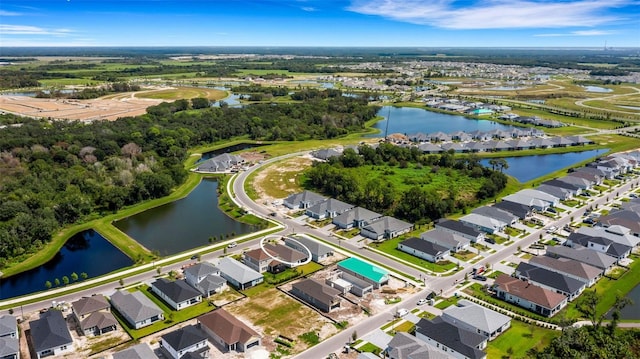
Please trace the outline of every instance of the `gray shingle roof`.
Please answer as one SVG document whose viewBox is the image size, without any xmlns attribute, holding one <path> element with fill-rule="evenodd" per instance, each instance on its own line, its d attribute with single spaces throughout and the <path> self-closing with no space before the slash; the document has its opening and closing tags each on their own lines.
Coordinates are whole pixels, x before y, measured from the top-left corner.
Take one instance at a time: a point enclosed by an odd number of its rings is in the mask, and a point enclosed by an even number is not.
<svg viewBox="0 0 640 359">
<path fill-rule="evenodd" d="M 141 292 L 137 291 L 130 293 L 122 291 L 116 291 L 110 298 L 112 304 L 118 311 L 137 322 L 162 314 L 164 313 L 160 308 Z"/>
<path fill-rule="evenodd" d="M 405 332 L 397 332 L 396 334 L 388 344 L 388 349 L 389 357 L 400 359 L 448 359 L 453 357 L 441 352 L 419 339 Z"/>
<path fill-rule="evenodd" d="M 510 322 L 511 318 L 507 316 L 473 303 L 467 300 L 459 300 L 456 306 L 450 306 L 443 311 L 443 319 L 453 324 L 457 321 L 465 323 L 475 328 L 483 330 L 484 332 L 491 333 L 495 332 L 509 322 Z"/>
<path fill-rule="evenodd" d="M 603 269 L 607 269 L 613 265 L 616 261 L 616 258 L 584 247 L 572 248 L 561 246 L 549 246 L 546 252 L 548 256 L 569 258 Z"/>
<path fill-rule="evenodd" d="M 491 206 L 482 206 L 472 210 L 472 213 L 476 213 L 487 217 L 494 218 L 508 224 L 512 222 L 518 218 L 518 217 L 511 213 L 502 209 Z"/>
<path fill-rule="evenodd" d="M 96 327 L 101 330 L 109 327 L 117 325 L 117 321 L 111 312 L 95 312 L 91 314 L 81 322 L 81 326 L 84 331 L 91 328 Z"/>
<path fill-rule="evenodd" d="M 181 280 L 171 281 L 165 278 L 160 278 L 153 283 L 152 282 L 152 286 L 156 288 L 163 293 L 169 298 L 175 302 L 178 303 L 200 296 L 200 292 L 185 282 L 187 281 Z"/>
<path fill-rule="evenodd" d="M 323 256 L 329 253 L 333 253 L 333 249 L 319 242 L 302 236 L 297 237 L 291 238 L 308 248 L 311 253 L 319 256 Z M 296 248 L 300 245 L 288 238 L 285 238 L 285 244 Z"/>
<path fill-rule="evenodd" d="M 341 291 L 313 279 L 308 278 L 293 284 L 292 288 L 306 294 L 324 304 L 328 307 L 332 304 L 335 299 L 338 298 L 341 293 Z"/>
<path fill-rule="evenodd" d="M 13 355 L 19 354 L 20 349 L 19 340 L 18 338 L 6 337 L 0 337 L 0 358 L 8 357 L 9 358 L 13 358 Z"/>
<path fill-rule="evenodd" d="M 465 234 L 470 236 L 477 237 L 481 233 L 472 227 L 465 225 L 459 221 L 446 219 L 442 219 L 437 222 L 435 226 L 436 228 L 440 227 Z"/>
<path fill-rule="evenodd" d="M 72 303 L 73 312 L 80 316 L 91 313 L 93 312 L 110 308 L 110 306 L 106 298 L 102 295 L 94 295 L 96 296 L 84 297 Z"/>
<path fill-rule="evenodd" d="M 309 212 L 321 214 L 330 213 L 339 213 L 337 214 L 343 213 L 353 208 L 354 206 L 350 204 L 331 198 L 327 200 L 314 205 L 307 209 Z"/>
<path fill-rule="evenodd" d="M 157 359 L 157 357 L 147 343 L 141 343 L 129 348 L 113 354 L 113 359 Z"/>
<path fill-rule="evenodd" d="M 215 274 L 219 272 L 218 268 L 212 264 L 208 262 L 201 262 L 187 268 L 184 271 L 185 274 L 189 274 L 197 278 L 205 276 L 211 274 Z"/>
<path fill-rule="evenodd" d="M 462 237 L 456 234 L 444 231 L 444 230 L 435 229 L 428 231 L 424 232 L 419 236 L 423 239 L 430 242 L 433 242 L 439 245 L 447 247 L 456 247 L 471 243 L 469 239 Z"/>
<path fill-rule="evenodd" d="M 545 256 L 534 256 L 528 262 L 537 266 L 546 268 L 553 271 L 569 274 L 582 278 L 586 281 L 592 280 L 598 277 L 602 273 L 602 269 L 568 258 L 556 258 Z"/>
<path fill-rule="evenodd" d="M 202 330 L 197 327 L 193 325 L 190 325 L 168 333 L 164 335 L 162 335 L 162 339 L 174 349 L 178 351 L 185 349 L 200 342 L 207 340 L 207 336 Z"/>
<path fill-rule="evenodd" d="M 557 272 L 555 272 L 524 262 L 520 262 L 515 271 L 522 277 L 528 278 L 532 282 L 559 290 L 559 291 L 571 294 L 578 292 L 584 286 L 584 282 L 578 280 Z"/>
<path fill-rule="evenodd" d="M 38 352 L 48 349 L 65 345 L 71 345 L 73 341 L 68 329 L 65 319 L 60 311 L 52 309 L 42 314 L 40 319 L 29 322 L 34 349 Z"/>
<path fill-rule="evenodd" d="M 393 217 L 385 216 L 377 220 L 364 227 L 367 230 L 379 234 L 387 232 L 394 232 L 403 230 L 412 226 L 412 224 Z"/>
<path fill-rule="evenodd" d="M 218 267 L 223 274 L 235 280 L 239 283 L 247 283 L 253 281 L 257 279 L 262 278 L 262 274 L 231 258 L 224 257 L 219 260 Z"/>
<path fill-rule="evenodd" d="M 2 315 L 4 316 L 0 316 L 0 337 L 7 335 L 11 333 L 15 333 L 17 329 L 17 319 L 14 317 L 10 315 Z"/>
<path fill-rule="evenodd" d="M 411 237 L 401 242 L 402 245 L 416 250 L 427 254 L 432 256 L 436 256 L 440 254 L 449 252 L 448 248 L 447 248 L 436 243 L 431 242 L 420 238 L 415 237 Z"/>
<path fill-rule="evenodd" d="M 475 348 L 487 339 L 484 336 L 458 327 L 445 321 L 441 317 L 437 317 L 432 320 L 422 318 L 416 325 L 416 331 L 457 352 L 469 358 L 482 358 L 486 357 L 485 352 Z"/>
<path fill-rule="evenodd" d="M 357 220 L 360 221 L 370 221 L 377 218 L 379 218 L 383 215 L 369 210 L 362 207 L 356 207 L 351 210 L 341 214 L 333 219 L 335 221 L 341 223 L 352 223 Z"/>
</svg>

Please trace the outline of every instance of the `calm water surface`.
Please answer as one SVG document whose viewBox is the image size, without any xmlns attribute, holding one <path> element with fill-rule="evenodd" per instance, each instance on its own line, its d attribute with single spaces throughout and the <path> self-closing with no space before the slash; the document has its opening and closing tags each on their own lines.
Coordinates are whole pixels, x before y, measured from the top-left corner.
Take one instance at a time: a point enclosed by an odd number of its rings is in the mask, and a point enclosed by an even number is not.
<svg viewBox="0 0 640 359">
<path fill-rule="evenodd" d="M 385 106 L 378 112 L 378 116 L 384 117 L 384 120 L 379 121 L 373 126 L 381 132 L 370 136 L 373 137 L 384 137 L 385 129 L 390 118 L 388 129 L 388 134 L 399 133 L 410 135 L 420 132 L 427 133 L 438 132 L 451 133 L 459 131 L 471 132 L 476 130 L 483 131 L 488 131 L 496 129 L 508 129 L 514 127 L 501 124 L 488 120 L 477 120 L 458 115 L 445 114 L 434 112 L 419 108 Z"/>
<path fill-rule="evenodd" d="M 121 268 L 127 267 L 133 264 L 132 260 L 114 246 L 98 233 L 92 230 L 88 230 L 77 234 L 69 239 L 63 247 L 52 260 L 37 268 L 5 279 L 0 279 L 0 299 L 4 299 L 45 290 L 45 281 L 53 282 L 57 277 L 62 284 L 62 277 L 67 276 L 70 280 L 73 272 L 79 275 L 83 272 L 87 273 L 89 279 L 97 277 Z"/>
<path fill-rule="evenodd" d="M 177 201 L 156 207 L 114 223 L 115 226 L 150 250 L 155 251 L 164 256 L 174 254 L 209 244 L 209 237 L 219 240 L 222 234 L 225 240 L 227 234 L 241 235 L 253 231 L 252 226 L 234 220 L 226 215 L 218 208 L 217 181 L 205 179 L 186 197 Z"/>
<path fill-rule="evenodd" d="M 621 319 L 634 320 L 640 320 L 640 285 L 635 286 L 626 296 L 626 297 L 632 300 L 633 304 L 625 306 L 620 312 L 621 316 L 620 315 Z M 607 313 L 607 318 L 611 319 L 611 312 Z"/>
<path fill-rule="evenodd" d="M 591 158 L 601 155 L 609 150 L 606 149 L 599 149 L 580 152 L 575 152 L 559 154 L 553 154 L 532 156 L 514 157 L 504 157 L 510 167 L 502 172 L 516 178 L 520 182 L 527 182 L 537 178 Z M 492 167 L 489 163 L 489 159 L 484 159 L 480 162 L 487 167 Z"/>
</svg>

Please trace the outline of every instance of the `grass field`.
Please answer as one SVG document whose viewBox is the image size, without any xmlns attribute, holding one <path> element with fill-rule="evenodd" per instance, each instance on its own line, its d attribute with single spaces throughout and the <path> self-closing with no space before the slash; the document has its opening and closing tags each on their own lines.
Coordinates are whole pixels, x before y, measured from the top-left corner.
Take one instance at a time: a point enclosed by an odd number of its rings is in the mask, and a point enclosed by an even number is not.
<svg viewBox="0 0 640 359">
<path fill-rule="evenodd" d="M 186 87 L 180 87 L 173 89 L 168 89 L 141 93 L 134 95 L 139 98 L 147 98 L 165 100 L 188 99 L 204 97 L 210 100 L 219 100 L 228 96 L 227 91 L 213 89 Z"/>
<path fill-rule="evenodd" d="M 504 333 L 494 340 L 489 342 L 487 349 L 487 358 L 502 358 L 506 357 L 515 358 L 523 358 L 527 356 L 526 352 L 531 348 L 539 350 L 549 345 L 552 339 L 559 337 L 561 332 L 549 329 L 545 329 L 534 325 L 526 324 L 516 320 L 512 320 L 510 328 Z"/>
</svg>

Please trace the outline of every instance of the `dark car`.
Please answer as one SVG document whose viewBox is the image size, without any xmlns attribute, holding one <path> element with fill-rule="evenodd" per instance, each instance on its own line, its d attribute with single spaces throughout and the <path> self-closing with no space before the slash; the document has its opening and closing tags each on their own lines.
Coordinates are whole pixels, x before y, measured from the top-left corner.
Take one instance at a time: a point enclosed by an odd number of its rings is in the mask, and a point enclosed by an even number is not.
<svg viewBox="0 0 640 359">
<path fill-rule="evenodd" d="M 492 238 L 487 237 L 486 239 L 485 237 L 485 240 L 487 243 L 494 244 L 496 243 L 494 239 Z"/>
<path fill-rule="evenodd" d="M 480 275 L 476 275 L 472 278 L 480 281 L 486 281 L 488 277 Z"/>
</svg>

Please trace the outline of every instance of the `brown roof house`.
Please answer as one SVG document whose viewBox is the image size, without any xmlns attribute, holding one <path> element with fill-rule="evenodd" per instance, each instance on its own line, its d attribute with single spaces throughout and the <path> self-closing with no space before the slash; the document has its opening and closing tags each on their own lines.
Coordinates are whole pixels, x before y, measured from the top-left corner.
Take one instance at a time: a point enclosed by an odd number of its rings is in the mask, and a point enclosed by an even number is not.
<svg viewBox="0 0 640 359">
<path fill-rule="evenodd" d="M 209 337 L 211 342 L 226 351 L 231 351 L 244 352 L 253 347 L 261 346 L 261 338 L 259 334 L 234 316 L 223 309 L 218 309 L 197 318 L 201 328 Z"/>
<path fill-rule="evenodd" d="M 340 295 L 341 291 L 316 280 L 312 279 L 305 279 L 292 285 L 291 293 L 297 297 L 317 308 L 325 312 L 331 312 L 332 310 L 340 307 L 341 301 Z"/>
<path fill-rule="evenodd" d="M 90 297 L 84 297 L 77 301 L 71 303 L 73 315 L 79 327 L 80 331 L 83 335 L 100 335 L 117 329 L 117 321 L 111 312 L 111 307 L 106 298 L 102 295 L 95 295 Z"/>
<path fill-rule="evenodd" d="M 292 247 L 281 245 L 275 245 L 267 243 L 264 248 L 258 248 L 244 253 L 243 263 L 252 269 L 262 273 L 267 272 L 276 273 L 280 272 L 288 267 L 292 267 L 304 263 L 308 258 L 308 253 L 304 253 L 292 248 Z"/>
<path fill-rule="evenodd" d="M 498 298 L 530 310 L 536 313 L 549 317 L 554 315 L 564 307 L 567 303 L 567 296 L 554 292 L 514 277 L 509 276 L 505 274 L 500 274 L 495 280 L 493 288 Z"/>
</svg>

